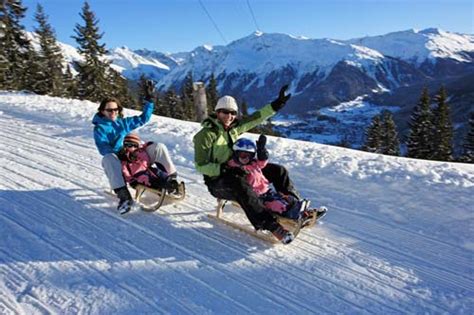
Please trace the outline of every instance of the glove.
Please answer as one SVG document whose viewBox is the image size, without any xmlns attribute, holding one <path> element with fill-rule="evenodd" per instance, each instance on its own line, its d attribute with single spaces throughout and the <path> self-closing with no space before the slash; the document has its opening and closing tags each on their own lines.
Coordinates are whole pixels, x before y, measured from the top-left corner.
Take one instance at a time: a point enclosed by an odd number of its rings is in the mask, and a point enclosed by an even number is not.
<svg viewBox="0 0 474 315">
<path fill-rule="evenodd" d="M 278 98 L 272 102 L 271 101 L 271 105 L 274 111 L 277 111 L 281 109 L 285 104 L 291 96 L 291 94 L 285 95 L 285 91 L 288 89 L 288 85 L 284 85 L 280 90 Z"/>
<path fill-rule="evenodd" d="M 123 161 L 127 161 L 127 156 L 125 148 L 122 147 L 117 154 L 117 156 L 119 159 L 119 160 Z"/>
<path fill-rule="evenodd" d="M 246 175 L 246 172 L 242 169 L 238 167 L 231 167 L 226 164 L 228 163 L 222 163 L 220 169 L 221 169 L 221 173 L 220 174 L 225 176 L 242 177 Z"/>
<path fill-rule="evenodd" d="M 144 91 L 144 100 L 148 102 L 151 102 L 153 99 L 154 98 L 155 84 L 152 80 L 148 80 L 145 82 Z"/>
<path fill-rule="evenodd" d="M 262 134 L 261 134 L 259 138 L 256 142 L 257 150 L 257 159 L 260 161 L 268 160 L 269 156 L 267 149 L 265 148 L 267 140 L 266 136 Z"/>
</svg>

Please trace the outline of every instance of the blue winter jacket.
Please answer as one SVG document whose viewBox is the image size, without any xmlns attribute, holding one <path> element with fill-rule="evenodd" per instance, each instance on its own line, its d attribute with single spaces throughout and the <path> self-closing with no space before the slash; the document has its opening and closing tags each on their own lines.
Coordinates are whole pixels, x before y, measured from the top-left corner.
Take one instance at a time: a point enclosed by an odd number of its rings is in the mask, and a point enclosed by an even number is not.
<svg viewBox="0 0 474 315">
<path fill-rule="evenodd" d="M 123 118 L 118 117 L 115 121 L 113 121 L 97 113 L 93 118 L 92 122 L 94 125 L 94 138 L 97 148 L 101 155 L 105 155 L 111 153 L 116 153 L 122 148 L 124 137 L 133 130 L 147 123 L 151 118 L 154 106 L 153 102 L 148 102 L 144 105 L 142 115 Z"/>
</svg>

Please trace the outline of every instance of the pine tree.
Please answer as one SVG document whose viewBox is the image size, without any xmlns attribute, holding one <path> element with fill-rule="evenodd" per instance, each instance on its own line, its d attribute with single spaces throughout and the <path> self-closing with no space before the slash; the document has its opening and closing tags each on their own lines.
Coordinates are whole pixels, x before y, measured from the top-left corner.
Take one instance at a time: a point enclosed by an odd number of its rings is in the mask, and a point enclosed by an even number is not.
<svg viewBox="0 0 474 315">
<path fill-rule="evenodd" d="M 6 83 L 7 73 L 9 63 L 7 58 L 6 41 L 6 31 L 7 31 L 5 22 L 6 18 L 6 9 L 4 1 L 1 1 L 0 4 L 0 88 L 3 88 Z"/>
<path fill-rule="evenodd" d="M 382 133 L 383 135 L 382 127 L 382 123 L 380 115 L 375 115 L 372 119 L 371 123 L 367 129 L 365 137 L 366 139 L 363 148 L 364 151 L 375 153 L 382 153 Z"/>
<path fill-rule="evenodd" d="M 139 101 L 135 109 L 141 109 L 142 107 L 141 101 L 145 98 L 146 83 L 148 79 L 144 74 L 141 74 L 141 75 L 138 81 L 138 97 Z M 154 103 L 157 104 L 156 97 L 156 95 L 153 100 Z M 155 105 L 154 112 L 156 112 L 157 108 Z"/>
<path fill-rule="evenodd" d="M 194 84 L 192 72 L 188 72 L 183 83 L 181 94 L 181 108 L 177 109 L 176 114 L 178 115 L 175 118 L 191 121 L 195 121 L 195 115 L 194 100 L 193 93 L 194 95 L 193 82 Z"/>
<path fill-rule="evenodd" d="M 388 111 L 384 111 L 382 115 L 382 130 L 381 153 L 387 155 L 400 156 L 400 144 L 396 127 L 392 114 Z"/>
<path fill-rule="evenodd" d="M 248 110 L 248 105 L 246 101 L 244 100 L 243 100 L 240 106 L 240 110 L 242 115 L 244 116 L 248 116 L 249 115 Z"/>
<path fill-rule="evenodd" d="M 164 111 L 163 115 L 169 117 L 175 118 L 176 117 L 177 109 L 178 105 L 179 107 L 179 100 L 177 95 L 173 89 L 169 89 L 165 94 L 163 102 L 164 107 Z"/>
<path fill-rule="evenodd" d="M 84 56 L 85 60 L 83 63 L 76 63 L 76 67 L 78 71 L 78 95 L 80 99 L 85 99 L 98 102 L 110 91 L 107 71 L 109 67 L 109 62 L 105 61 L 103 57 L 107 52 L 104 44 L 98 44 L 103 35 L 99 33 L 98 22 L 87 1 L 86 1 L 80 14 L 86 24 L 83 26 L 77 24 L 74 30 L 77 36 L 72 36 L 77 42 L 79 46 L 78 51 Z"/>
<path fill-rule="evenodd" d="M 73 75 L 72 72 L 70 65 L 68 64 L 65 72 L 63 76 L 63 88 L 64 88 L 63 92 L 63 96 L 65 97 L 72 98 L 76 96 L 77 94 L 77 84 L 76 80 Z"/>
<path fill-rule="evenodd" d="M 42 6 L 38 3 L 35 18 L 39 26 L 35 30 L 39 37 L 40 46 L 39 59 L 40 70 L 38 73 L 38 84 L 36 88 L 39 94 L 49 94 L 55 96 L 65 96 L 64 76 L 62 70 L 64 58 L 55 37 L 54 31 L 48 21 Z"/>
<path fill-rule="evenodd" d="M 37 56 L 32 48 L 30 43 L 25 34 L 23 25 L 19 21 L 25 17 L 26 8 L 22 5 L 21 0 L 2 0 L 0 7 L 1 13 L 0 17 L 2 30 L 0 44 L 0 88 L 5 89 L 21 90 L 22 89 L 32 90 L 32 82 L 35 82 L 35 75 L 36 67 L 32 63 L 37 60 Z"/>
<path fill-rule="evenodd" d="M 126 107 L 135 108 L 137 104 L 137 102 L 132 96 L 129 89 L 127 79 L 122 76 L 119 72 L 108 66 L 107 73 L 107 79 L 108 83 L 106 87 L 106 94 L 113 97 L 117 98 L 121 104 L 126 105 Z"/>
<path fill-rule="evenodd" d="M 217 103 L 219 96 L 217 90 L 217 81 L 215 78 L 215 76 L 213 72 L 209 80 L 209 83 L 206 89 L 207 104 L 208 114 L 214 112 L 214 109 L 217 104 Z"/>
<path fill-rule="evenodd" d="M 449 106 L 446 102 L 447 97 L 445 88 L 441 87 L 436 97 L 437 107 L 433 111 L 433 150 L 433 155 L 430 159 L 442 161 L 451 161 L 453 158 L 452 154 L 453 150 L 453 129 L 450 114 Z"/>
<path fill-rule="evenodd" d="M 427 88 L 424 88 L 418 104 L 415 106 L 414 111 L 411 117 L 409 137 L 407 143 L 408 153 L 408 157 L 423 159 L 430 159 L 432 155 L 432 132 L 433 128 L 432 119 L 432 114 L 430 108 L 430 100 Z"/>
<path fill-rule="evenodd" d="M 463 153 L 459 160 L 462 162 L 470 163 L 474 163 L 474 112 L 470 112 L 469 125 L 469 129 L 463 144 Z"/>
</svg>

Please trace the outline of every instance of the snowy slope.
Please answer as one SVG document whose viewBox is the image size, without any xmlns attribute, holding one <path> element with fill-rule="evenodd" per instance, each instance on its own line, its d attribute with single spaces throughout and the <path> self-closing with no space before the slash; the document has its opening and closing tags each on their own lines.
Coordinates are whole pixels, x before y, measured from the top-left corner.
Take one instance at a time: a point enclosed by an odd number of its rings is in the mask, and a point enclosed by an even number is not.
<svg viewBox="0 0 474 315">
<path fill-rule="evenodd" d="M 213 212 L 215 201 L 207 192 L 193 165 L 192 137 L 199 128 L 198 124 L 154 116 L 149 124 L 140 130 L 141 137 L 163 142 L 170 148 L 182 178 L 187 183 L 188 195 L 184 202 L 165 205 L 159 213 L 134 212 L 124 217 L 117 215 L 113 198 L 104 193 L 107 182 L 100 165 L 100 157 L 93 144 L 91 119 L 98 104 L 50 97 L 1 92 L 0 97 L 0 164 L 0 314 L 235 314 L 239 313 L 272 314 L 472 314 L 474 300 L 473 221 L 474 165 L 443 163 L 388 157 L 318 144 L 270 137 L 269 144 L 272 160 L 287 165 L 301 193 L 316 205 L 325 204 L 331 209 L 323 224 L 302 232 L 299 238 L 288 246 L 268 244 L 209 220 L 205 214 Z M 230 209 L 234 218 L 240 216 L 238 209 Z"/>
</svg>

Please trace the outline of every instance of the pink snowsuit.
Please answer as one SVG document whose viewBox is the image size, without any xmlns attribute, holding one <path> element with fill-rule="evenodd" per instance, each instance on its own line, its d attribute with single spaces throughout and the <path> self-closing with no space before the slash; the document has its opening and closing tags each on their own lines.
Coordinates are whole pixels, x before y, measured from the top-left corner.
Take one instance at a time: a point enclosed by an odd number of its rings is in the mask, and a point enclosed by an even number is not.
<svg viewBox="0 0 474 315">
<path fill-rule="evenodd" d="M 270 191 L 270 186 L 269 182 L 265 176 L 263 175 L 262 170 L 267 164 L 267 160 L 258 160 L 254 158 L 247 165 L 242 165 L 238 163 L 232 159 L 227 162 L 230 167 L 239 167 L 247 172 L 246 179 L 257 195 L 261 196 L 265 194 Z M 264 201 L 264 204 L 270 211 L 279 213 L 280 214 L 287 210 L 287 204 L 280 200 L 276 199 L 269 201 Z"/>
<path fill-rule="evenodd" d="M 136 149 L 133 153 L 135 159 L 122 160 L 122 171 L 124 178 L 127 183 L 137 183 L 142 184 L 149 187 L 157 188 L 156 183 L 160 181 L 160 177 L 155 173 L 157 172 L 151 169 L 152 162 L 146 150 L 147 145 L 143 145 Z"/>
</svg>

